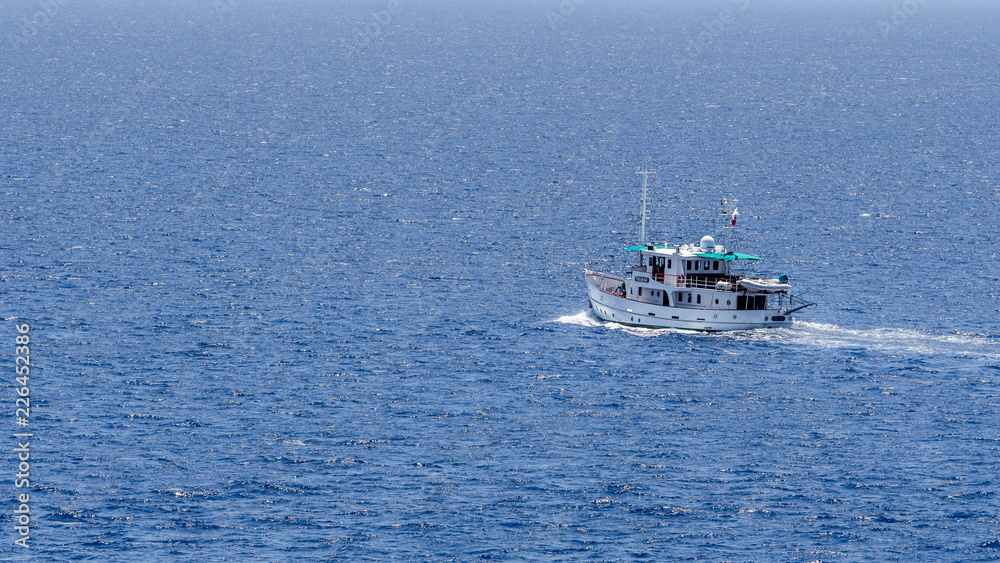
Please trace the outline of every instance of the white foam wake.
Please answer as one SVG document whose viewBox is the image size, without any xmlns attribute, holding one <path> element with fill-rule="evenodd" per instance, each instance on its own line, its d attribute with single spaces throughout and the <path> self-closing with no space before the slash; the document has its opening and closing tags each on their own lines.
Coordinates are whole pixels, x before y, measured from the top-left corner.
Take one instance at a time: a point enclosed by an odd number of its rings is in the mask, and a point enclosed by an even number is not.
<svg viewBox="0 0 1000 563">
<path fill-rule="evenodd" d="M 981 358 L 991 360 L 1000 360 L 1000 339 L 995 335 L 957 332 L 948 334 L 927 330 L 896 328 L 851 329 L 832 324 L 796 321 L 790 329 L 766 329 L 708 334 L 677 330 L 630 327 L 616 323 L 603 321 L 587 310 L 575 314 L 559 317 L 555 322 L 586 327 L 600 327 L 619 330 L 638 336 L 650 336 L 682 333 L 689 336 L 696 334 L 716 338 L 729 338 L 737 340 L 770 341 L 818 348 L 855 349 L 913 355 L 933 355 L 944 354 L 952 356 Z"/>
<path fill-rule="evenodd" d="M 958 332 L 949 334 L 927 330 L 894 328 L 850 329 L 831 324 L 796 321 L 789 332 L 808 343 L 821 347 L 854 348 L 891 352 L 903 352 L 917 354 L 942 354 L 1000 359 L 1000 340 L 988 335 Z"/>
<path fill-rule="evenodd" d="M 648 328 L 623 325 L 618 323 L 602 320 L 590 311 L 586 310 L 576 314 L 563 316 L 558 318 L 554 322 L 566 324 L 571 324 L 586 327 L 601 327 L 613 330 L 619 330 L 635 336 L 652 336 L 672 334 L 696 334 L 689 331 L 685 331 L 680 329 L 662 328 Z"/>
<path fill-rule="evenodd" d="M 585 310 L 573 315 L 566 315 L 558 318 L 554 322 L 565 324 L 570 324 L 588 327 L 593 327 L 602 326 L 604 323 L 590 314 L 589 312 Z"/>
</svg>

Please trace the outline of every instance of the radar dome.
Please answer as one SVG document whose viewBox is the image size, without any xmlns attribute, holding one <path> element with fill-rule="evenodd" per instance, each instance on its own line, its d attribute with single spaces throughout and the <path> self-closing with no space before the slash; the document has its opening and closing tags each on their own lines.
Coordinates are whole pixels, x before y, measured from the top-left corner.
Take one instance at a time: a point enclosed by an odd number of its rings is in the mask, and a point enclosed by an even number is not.
<svg viewBox="0 0 1000 563">
<path fill-rule="evenodd" d="M 707 235 L 702 238 L 700 242 L 700 246 L 703 251 L 710 252 L 715 249 L 715 242 L 713 237 Z"/>
</svg>

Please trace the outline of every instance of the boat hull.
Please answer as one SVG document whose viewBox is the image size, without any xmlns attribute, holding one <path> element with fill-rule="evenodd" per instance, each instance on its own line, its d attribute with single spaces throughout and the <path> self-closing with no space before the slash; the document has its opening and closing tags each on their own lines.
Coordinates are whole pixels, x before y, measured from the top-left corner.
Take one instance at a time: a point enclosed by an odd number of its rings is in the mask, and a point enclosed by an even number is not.
<svg viewBox="0 0 1000 563">
<path fill-rule="evenodd" d="M 777 309 L 759 310 L 746 310 L 674 307 L 642 302 L 625 298 L 613 290 L 624 280 L 613 276 L 587 271 L 586 276 L 590 306 L 598 317 L 604 320 L 625 325 L 653 328 L 669 328 L 700 331 L 718 331 L 747 330 L 761 328 L 786 328 L 792 326 L 792 317 Z M 731 296 L 730 292 L 724 293 Z"/>
</svg>

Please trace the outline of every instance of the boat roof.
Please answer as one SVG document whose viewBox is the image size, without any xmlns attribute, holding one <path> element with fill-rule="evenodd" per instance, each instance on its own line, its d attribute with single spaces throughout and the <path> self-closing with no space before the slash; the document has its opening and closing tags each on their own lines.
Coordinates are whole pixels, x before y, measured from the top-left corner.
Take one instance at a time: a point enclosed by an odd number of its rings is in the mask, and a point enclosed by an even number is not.
<svg viewBox="0 0 1000 563">
<path fill-rule="evenodd" d="M 678 247 L 663 245 L 634 245 L 620 251 L 622 252 L 637 251 L 644 251 L 659 254 L 679 254 L 682 256 L 694 256 L 708 259 L 729 261 L 738 260 L 763 260 L 763 258 L 747 254 L 732 252 L 719 253 L 697 252 L 702 247 L 694 245 L 685 245 Z"/>
<path fill-rule="evenodd" d="M 622 250 L 621 252 L 625 252 L 639 250 L 649 250 L 670 248 L 671 250 L 673 247 L 662 245 L 635 245 Z"/>
<path fill-rule="evenodd" d="M 732 252 L 727 252 L 725 253 L 700 253 L 695 255 L 699 257 L 729 261 L 742 259 L 751 260 L 763 260 L 762 258 L 751 255 Z"/>
</svg>

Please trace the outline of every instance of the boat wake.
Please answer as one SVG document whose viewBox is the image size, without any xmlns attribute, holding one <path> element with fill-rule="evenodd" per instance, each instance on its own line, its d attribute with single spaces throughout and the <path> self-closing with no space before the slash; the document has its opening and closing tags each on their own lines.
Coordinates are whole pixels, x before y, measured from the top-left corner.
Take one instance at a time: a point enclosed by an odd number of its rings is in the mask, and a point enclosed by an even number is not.
<svg viewBox="0 0 1000 563">
<path fill-rule="evenodd" d="M 784 330 L 779 339 L 788 342 L 796 342 L 816 347 L 844 349 L 862 349 L 871 351 L 917 355 L 943 355 L 1000 360 L 1000 339 L 996 335 L 959 332 L 948 334 L 925 330 L 894 328 L 850 329 L 831 324 L 796 321 L 791 329 Z"/>
<path fill-rule="evenodd" d="M 716 339 L 729 339 L 735 341 L 771 342 L 826 349 L 861 350 L 884 353 L 897 353 L 909 355 L 945 355 L 953 357 L 979 358 L 994 361 L 1000 361 L 1000 335 L 957 332 L 948 334 L 926 330 L 893 328 L 851 329 L 832 324 L 796 321 L 791 328 L 767 329 L 713 333 L 698 333 L 676 329 L 660 329 L 632 327 L 601 320 L 587 310 L 558 318 L 554 322 L 585 327 L 601 327 L 643 337 L 675 335 L 680 334 Z"/>
<path fill-rule="evenodd" d="M 605 323 L 589 313 L 587 310 L 572 315 L 568 315 L 560 317 L 553 322 L 564 324 L 569 324 L 587 327 L 592 327 L 603 326 L 611 323 Z"/>
<path fill-rule="evenodd" d="M 586 310 L 576 314 L 563 316 L 553 321 L 557 323 L 568 324 L 586 327 L 602 327 L 611 330 L 616 330 L 624 332 L 631 335 L 645 337 L 678 334 L 703 334 L 688 330 L 669 328 L 649 328 L 630 326 L 603 320 L 599 318 L 591 312 Z"/>
</svg>

